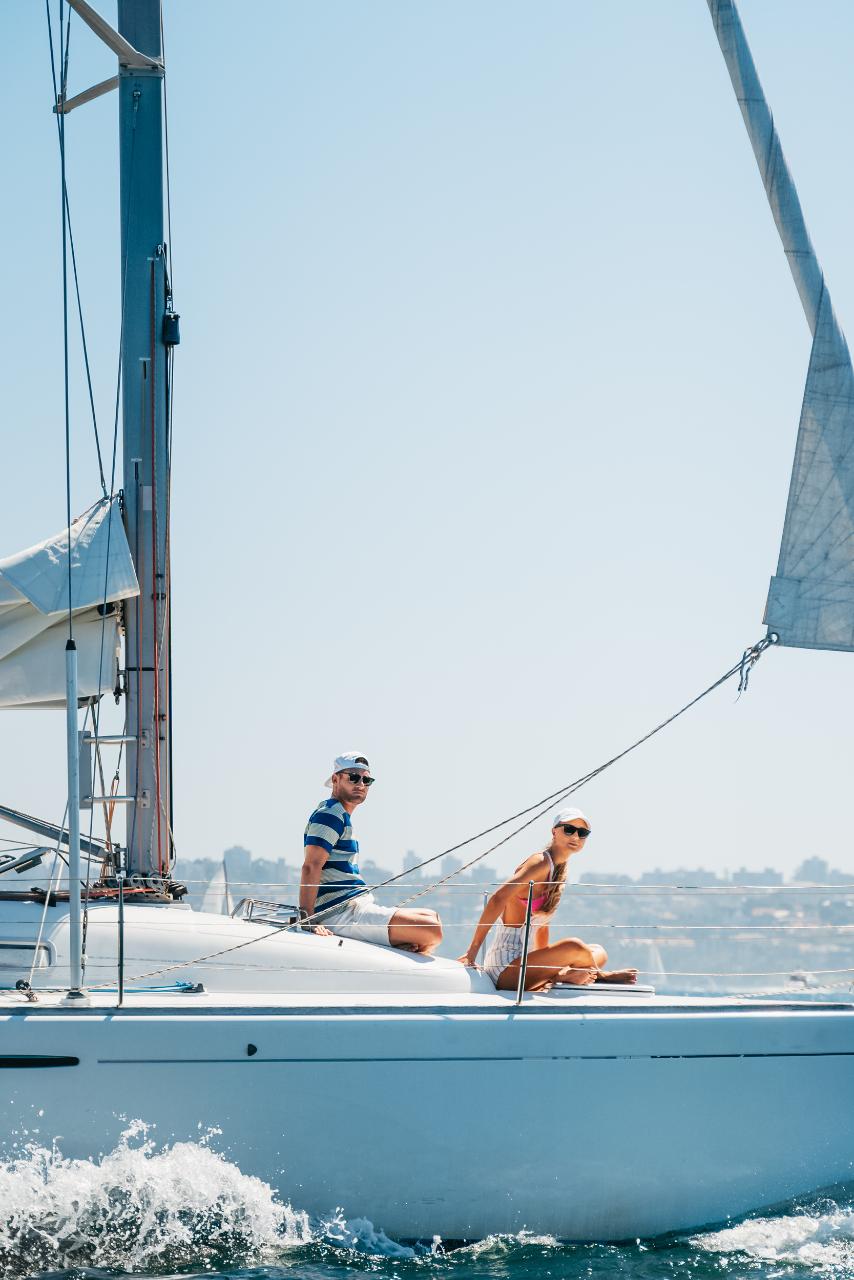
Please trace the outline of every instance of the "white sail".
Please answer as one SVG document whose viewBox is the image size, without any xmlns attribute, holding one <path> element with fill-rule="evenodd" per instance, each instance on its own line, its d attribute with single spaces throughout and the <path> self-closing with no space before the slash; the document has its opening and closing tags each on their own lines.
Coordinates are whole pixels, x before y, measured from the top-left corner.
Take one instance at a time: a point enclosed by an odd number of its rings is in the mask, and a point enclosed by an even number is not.
<svg viewBox="0 0 854 1280">
<path fill-rule="evenodd" d="M 202 912 L 221 915 L 230 915 L 232 911 L 232 904 L 226 866 L 224 859 L 206 887 L 200 906 Z"/>
<path fill-rule="evenodd" d="M 68 603 L 70 583 L 74 636 L 78 649 L 79 697 L 90 698 L 114 688 L 119 640 L 119 614 L 115 603 L 138 593 L 138 586 L 117 502 L 104 499 L 72 524 L 70 542 L 67 530 L 31 548 L 0 561 L 0 707 L 61 707 L 65 705 L 65 645 L 68 635 Z"/>
<path fill-rule="evenodd" d="M 754 151 L 778 231 L 812 332 L 813 340 L 777 571 L 770 585 L 764 621 L 783 645 L 854 651 L 854 375 L 847 343 L 836 319 L 824 278 L 807 231 L 798 196 L 755 68 L 733 0 L 707 0 L 712 18 Z"/>
</svg>

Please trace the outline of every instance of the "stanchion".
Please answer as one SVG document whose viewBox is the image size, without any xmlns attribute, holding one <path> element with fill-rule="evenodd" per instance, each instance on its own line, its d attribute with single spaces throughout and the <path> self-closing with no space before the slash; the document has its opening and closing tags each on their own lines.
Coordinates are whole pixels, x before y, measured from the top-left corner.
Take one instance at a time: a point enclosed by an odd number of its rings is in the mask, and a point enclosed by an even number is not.
<svg viewBox="0 0 854 1280">
<path fill-rule="evenodd" d="M 517 1006 L 521 1004 L 525 988 L 525 983 L 528 957 L 534 881 L 530 881 L 528 890 L 523 947 L 516 1001 Z"/>
</svg>

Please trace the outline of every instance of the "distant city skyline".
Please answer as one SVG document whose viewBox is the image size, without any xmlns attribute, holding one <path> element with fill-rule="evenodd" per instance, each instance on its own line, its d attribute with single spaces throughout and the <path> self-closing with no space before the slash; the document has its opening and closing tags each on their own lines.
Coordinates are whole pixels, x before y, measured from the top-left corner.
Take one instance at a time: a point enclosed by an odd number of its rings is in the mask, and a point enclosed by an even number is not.
<svg viewBox="0 0 854 1280">
<path fill-rule="evenodd" d="M 634 876 L 604 869 L 600 872 L 586 871 L 577 876 L 570 870 L 570 883 L 603 883 L 674 884 L 681 878 L 688 878 L 697 885 L 725 882 L 734 885 L 783 885 L 787 879 L 783 871 L 769 866 L 752 868 L 743 867 L 715 871 L 701 866 L 692 867 L 667 868 L 655 867 L 640 871 Z M 788 878 L 790 882 L 834 885 L 854 883 L 854 872 L 834 867 L 825 859 L 817 855 L 808 855 Z M 257 870 L 262 863 L 272 867 L 286 865 L 298 870 L 301 863 L 257 855 L 243 845 L 235 845 L 223 850 L 219 857 L 189 859 L 190 862 L 209 862 L 215 865 L 223 861 L 236 872 Z M 446 854 L 438 862 L 422 869 L 411 881 L 430 882 L 463 870 L 463 860 Z M 421 860 L 415 850 L 408 849 L 399 862 L 384 868 L 372 858 L 360 858 L 360 869 L 379 869 L 394 874 L 414 868 Z M 463 878 L 488 883 L 501 883 L 499 873 L 488 862 L 476 865 L 463 873 Z M 405 888 L 406 881 L 400 881 L 401 891 Z"/>
</svg>

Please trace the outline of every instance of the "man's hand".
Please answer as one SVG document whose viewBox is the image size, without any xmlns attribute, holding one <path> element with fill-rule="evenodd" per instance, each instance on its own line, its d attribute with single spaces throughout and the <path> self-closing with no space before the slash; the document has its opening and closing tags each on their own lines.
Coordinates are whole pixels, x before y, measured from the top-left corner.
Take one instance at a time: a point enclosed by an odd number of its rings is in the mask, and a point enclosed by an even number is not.
<svg viewBox="0 0 854 1280">
<path fill-rule="evenodd" d="M 333 936 L 332 932 L 326 927 L 320 924 L 314 924 L 310 923 L 310 914 L 302 907 L 299 908 L 300 924 L 300 929 L 305 932 L 309 932 L 318 936 Z"/>
</svg>

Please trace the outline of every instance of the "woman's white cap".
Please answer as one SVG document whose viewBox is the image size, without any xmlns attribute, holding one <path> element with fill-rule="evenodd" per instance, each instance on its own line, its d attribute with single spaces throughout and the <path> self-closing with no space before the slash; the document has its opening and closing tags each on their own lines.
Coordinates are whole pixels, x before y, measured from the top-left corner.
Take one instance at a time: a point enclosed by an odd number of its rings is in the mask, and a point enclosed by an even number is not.
<svg viewBox="0 0 854 1280">
<path fill-rule="evenodd" d="M 572 823 L 582 819 L 589 828 L 590 826 L 590 821 L 580 809 L 567 807 L 559 810 L 554 814 L 551 825 L 552 829 L 565 823 Z"/>
<path fill-rule="evenodd" d="M 332 773 L 323 785 L 331 789 L 334 775 L 347 770 L 369 771 L 370 769 L 367 759 L 363 753 L 354 751 L 343 753 L 335 757 Z"/>
</svg>

